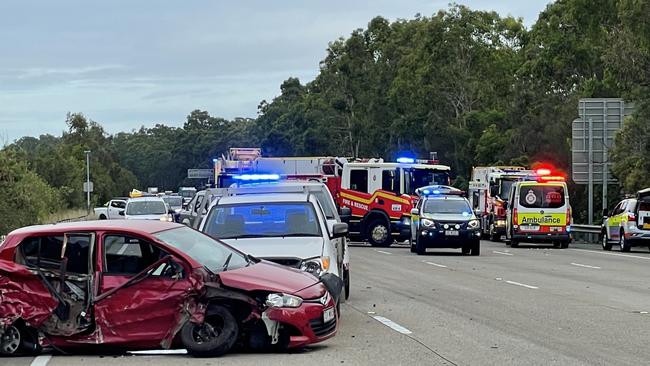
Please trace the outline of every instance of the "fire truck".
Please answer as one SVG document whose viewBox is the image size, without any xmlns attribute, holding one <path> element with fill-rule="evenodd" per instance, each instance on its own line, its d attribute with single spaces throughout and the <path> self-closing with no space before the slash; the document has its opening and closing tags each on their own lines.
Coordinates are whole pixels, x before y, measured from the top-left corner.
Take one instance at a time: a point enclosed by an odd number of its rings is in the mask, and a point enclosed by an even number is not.
<svg viewBox="0 0 650 366">
<path fill-rule="evenodd" d="M 505 235 L 506 225 L 506 211 L 503 205 L 508 199 L 511 188 L 514 182 L 522 180 L 534 180 L 537 175 L 535 171 L 519 166 L 494 166 L 490 167 L 475 167 L 472 171 L 471 180 L 469 184 L 469 199 L 473 209 L 480 214 L 482 233 L 492 241 L 500 241 L 502 235 Z"/>
<path fill-rule="evenodd" d="M 395 240 L 402 241 L 410 236 L 410 216 L 417 199 L 416 188 L 432 185 L 450 185 L 450 166 L 441 165 L 434 159 L 422 160 L 404 157 L 394 162 L 385 162 L 382 158 L 360 159 L 327 156 L 315 157 L 263 157 L 259 148 L 232 148 L 227 156 L 214 160 L 215 168 L 215 182 L 218 187 L 228 187 L 237 182 L 258 179 L 315 180 L 326 184 L 339 209 L 346 207 L 350 209 L 351 215 L 349 222 L 351 238 L 367 240 L 371 245 L 381 247 L 390 246 Z"/>
</svg>

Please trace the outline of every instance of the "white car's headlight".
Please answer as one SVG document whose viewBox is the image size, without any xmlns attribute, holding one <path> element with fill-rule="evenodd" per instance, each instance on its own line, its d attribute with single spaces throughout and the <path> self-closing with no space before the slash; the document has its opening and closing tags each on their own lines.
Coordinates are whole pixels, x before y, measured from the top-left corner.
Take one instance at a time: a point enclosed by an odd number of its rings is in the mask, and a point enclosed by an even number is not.
<svg viewBox="0 0 650 366">
<path fill-rule="evenodd" d="M 170 214 L 165 214 L 160 217 L 160 221 L 168 222 L 172 222 L 173 220 L 173 219 Z"/>
<path fill-rule="evenodd" d="M 421 219 L 422 225 L 426 227 L 431 227 L 435 226 L 435 222 L 429 219 Z"/>
<path fill-rule="evenodd" d="M 279 293 L 274 293 L 268 295 L 265 302 L 267 306 L 272 307 L 278 308 L 283 307 L 295 308 L 299 307 L 302 303 L 303 299 L 299 297 L 291 295 Z"/>
<path fill-rule="evenodd" d="M 480 223 L 479 220 L 475 219 L 473 219 L 468 222 L 468 228 L 473 229 L 479 228 L 480 227 Z"/>
<path fill-rule="evenodd" d="M 301 270 L 312 274 L 319 277 L 324 273 L 328 271 L 330 267 L 330 257 L 326 256 L 318 257 L 306 259 L 301 263 Z"/>
</svg>

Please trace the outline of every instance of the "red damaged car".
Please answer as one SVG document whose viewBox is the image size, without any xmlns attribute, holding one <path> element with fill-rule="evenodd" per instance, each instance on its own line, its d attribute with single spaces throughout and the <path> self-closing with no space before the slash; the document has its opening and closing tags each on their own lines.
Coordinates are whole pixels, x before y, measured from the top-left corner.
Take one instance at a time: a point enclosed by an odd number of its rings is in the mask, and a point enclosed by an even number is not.
<svg viewBox="0 0 650 366">
<path fill-rule="evenodd" d="M 11 232 L 0 246 L 0 355 L 37 354 L 45 345 L 68 353 L 76 350 L 129 350 L 182 347 L 195 356 L 217 356 L 228 352 L 235 344 L 258 349 L 269 347 L 299 347 L 325 340 L 335 335 L 338 321 L 335 305 L 341 290 L 341 283 L 251 257 L 184 225 L 153 221 L 112 221 L 108 220 L 27 227 Z"/>
</svg>

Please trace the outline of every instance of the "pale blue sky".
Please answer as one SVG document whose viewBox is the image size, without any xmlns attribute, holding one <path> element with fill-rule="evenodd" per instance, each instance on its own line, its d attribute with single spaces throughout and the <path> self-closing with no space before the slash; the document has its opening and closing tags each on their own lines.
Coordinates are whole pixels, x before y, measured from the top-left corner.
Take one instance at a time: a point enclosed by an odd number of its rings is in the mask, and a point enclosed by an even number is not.
<svg viewBox="0 0 650 366">
<path fill-rule="evenodd" d="M 279 1 L 116 0 L 99 2 L 94 1 L 4 0 L 0 2 L 0 144 L 27 135 L 36 136 L 43 133 L 59 134 L 65 127 L 65 116 L 68 111 L 81 112 L 101 123 L 111 133 L 162 123 L 179 126 L 191 110 L 206 109 L 213 115 L 224 117 L 255 117 L 259 101 L 277 96 L 281 81 L 293 76 L 304 82 L 314 79 L 329 42 L 367 24 L 375 16 L 380 15 L 392 20 L 412 17 L 417 13 L 430 15 L 447 6 L 449 1 L 423 0 L 340 0 L 318 1 L 291 0 Z M 501 14 L 522 17 L 527 25 L 531 25 L 550 0 L 468 0 L 459 2 L 473 8 L 495 10 Z"/>
</svg>

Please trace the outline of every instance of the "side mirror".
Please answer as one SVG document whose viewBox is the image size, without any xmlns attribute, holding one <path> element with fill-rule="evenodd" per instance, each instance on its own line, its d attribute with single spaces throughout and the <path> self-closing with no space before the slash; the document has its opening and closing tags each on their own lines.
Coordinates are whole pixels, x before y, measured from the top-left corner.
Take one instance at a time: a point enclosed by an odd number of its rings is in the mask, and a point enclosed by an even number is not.
<svg viewBox="0 0 650 366">
<path fill-rule="evenodd" d="M 414 207 L 411 211 L 411 215 L 414 216 L 412 215 L 419 216 L 420 214 L 420 213 L 419 209 L 415 208 Z"/>
<path fill-rule="evenodd" d="M 609 212 L 608 209 L 603 209 L 602 214 L 603 217 L 606 218 L 609 216 Z"/>
<path fill-rule="evenodd" d="M 176 213 L 174 209 L 173 208 L 169 208 L 168 210 L 168 214 L 170 214 L 174 215 Z"/>
<path fill-rule="evenodd" d="M 480 209 L 475 209 L 474 211 L 474 215 L 477 217 L 482 217 L 483 213 Z"/>
<path fill-rule="evenodd" d="M 350 208 L 348 207 L 341 207 L 339 211 L 339 215 L 341 219 L 342 222 L 346 222 L 347 223 L 351 218 L 351 214 L 352 212 Z"/>
<path fill-rule="evenodd" d="M 333 238 L 338 238 L 346 236 L 348 233 L 348 224 L 346 223 L 338 223 L 333 225 L 332 234 Z"/>
<path fill-rule="evenodd" d="M 125 216 L 125 212 L 126 211 L 122 210 L 118 212 L 118 215 L 123 216 Z"/>
</svg>

